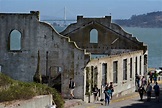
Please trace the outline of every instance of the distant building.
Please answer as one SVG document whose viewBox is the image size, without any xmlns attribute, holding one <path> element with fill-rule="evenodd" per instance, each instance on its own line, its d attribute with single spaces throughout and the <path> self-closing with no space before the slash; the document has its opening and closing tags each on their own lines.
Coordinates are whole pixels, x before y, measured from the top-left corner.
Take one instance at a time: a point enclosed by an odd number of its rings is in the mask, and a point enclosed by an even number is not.
<svg viewBox="0 0 162 108">
<path fill-rule="evenodd" d="M 47 83 L 51 86 L 59 88 L 60 91 L 65 98 L 69 97 L 68 96 L 68 82 L 71 77 L 74 78 L 76 85 L 74 93 L 76 97 L 82 99 L 86 101 L 93 101 L 91 92 L 94 85 L 96 84 L 100 90 L 100 98 L 102 98 L 103 85 L 107 82 L 114 82 L 115 88 L 114 96 L 120 94 L 122 95 L 135 90 L 135 73 L 138 73 L 140 75 L 144 75 L 147 70 L 147 46 L 140 42 L 134 37 L 130 34 L 125 32 L 121 27 L 115 24 L 111 23 L 111 16 L 107 16 L 104 18 L 83 18 L 83 16 L 77 16 L 77 23 L 72 24 L 67 27 L 63 32 L 59 34 L 52 26 L 47 23 L 39 21 L 39 11 L 32 11 L 29 13 L 0 13 L 0 66 L 1 72 L 8 75 L 17 80 L 25 81 L 29 82 L 33 81 L 33 77 L 37 70 L 42 76 L 46 78 Z M 86 96 L 90 93 L 90 98 Z"/>
</svg>

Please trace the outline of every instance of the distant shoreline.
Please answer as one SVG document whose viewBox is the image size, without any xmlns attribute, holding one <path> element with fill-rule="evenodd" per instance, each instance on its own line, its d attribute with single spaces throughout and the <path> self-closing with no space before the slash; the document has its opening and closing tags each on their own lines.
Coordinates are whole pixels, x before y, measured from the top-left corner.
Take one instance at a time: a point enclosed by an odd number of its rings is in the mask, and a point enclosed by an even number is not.
<svg viewBox="0 0 162 108">
<path fill-rule="evenodd" d="M 155 12 L 151 12 L 146 14 L 138 15 L 132 15 L 130 19 L 118 19 L 112 21 L 119 25 L 129 27 L 134 27 L 149 28 L 162 28 L 162 11 L 159 11 Z"/>
</svg>

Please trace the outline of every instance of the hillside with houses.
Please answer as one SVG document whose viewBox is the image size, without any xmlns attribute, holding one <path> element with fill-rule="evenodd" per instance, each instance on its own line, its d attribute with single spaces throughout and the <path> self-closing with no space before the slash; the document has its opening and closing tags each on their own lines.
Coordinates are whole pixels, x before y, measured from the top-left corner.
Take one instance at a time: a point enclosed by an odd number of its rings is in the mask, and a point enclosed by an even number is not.
<svg viewBox="0 0 162 108">
<path fill-rule="evenodd" d="M 130 19 L 120 19 L 114 20 L 114 22 L 122 26 L 131 27 L 139 27 L 154 28 L 161 28 L 162 26 L 162 11 L 158 11 L 156 12 L 152 12 L 144 14 L 138 15 L 132 15 Z"/>
</svg>

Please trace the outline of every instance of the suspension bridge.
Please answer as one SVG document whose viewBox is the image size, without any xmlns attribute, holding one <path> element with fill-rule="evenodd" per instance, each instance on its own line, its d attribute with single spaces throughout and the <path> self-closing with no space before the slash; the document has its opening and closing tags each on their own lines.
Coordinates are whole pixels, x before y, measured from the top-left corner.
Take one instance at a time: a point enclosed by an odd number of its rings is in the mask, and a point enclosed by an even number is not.
<svg viewBox="0 0 162 108">
<path fill-rule="evenodd" d="M 42 21 L 52 22 L 53 24 L 53 22 L 63 25 L 67 25 L 68 22 L 72 23 L 70 22 L 76 22 L 76 16 L 77 18 L 76 14 L 74 18 L 74 15 L 71 15 L 71 17 L 72 18 L 68 18 L 67 20 L 67 11 L 69 15 L 70 14 L 71 14 L 73 13 L 71 11 L 67 10 L 67 9 L 65 6 L 63 11 L 64 13 L 63 14 L 63 18 L 54 18 L 56 17 L 51 18 L 43 19 Z M 58 13 L 60 14 L 61 12 L 57 12 L 57 13 L 53 15 L 57 16 Z M 61 9 L 61 11 L 62 11 L 62 10 Z M 73 16 L 73 18 L 72 17 Z"/>
</svg>

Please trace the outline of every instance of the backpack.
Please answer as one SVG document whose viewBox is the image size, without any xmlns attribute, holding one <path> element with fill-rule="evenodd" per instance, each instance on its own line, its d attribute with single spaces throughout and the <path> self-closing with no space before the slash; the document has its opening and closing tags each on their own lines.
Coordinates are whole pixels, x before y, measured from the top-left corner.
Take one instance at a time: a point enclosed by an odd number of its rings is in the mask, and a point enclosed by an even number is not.
<svg viewBox="0 0 162 108">
<path fill-rule="evenodd" d="M 111 90 L 109 89 L 106 91 L 104 91 L 106 95 L 106 96 L 110 96 L 111 92 Z"/>
</svg>

